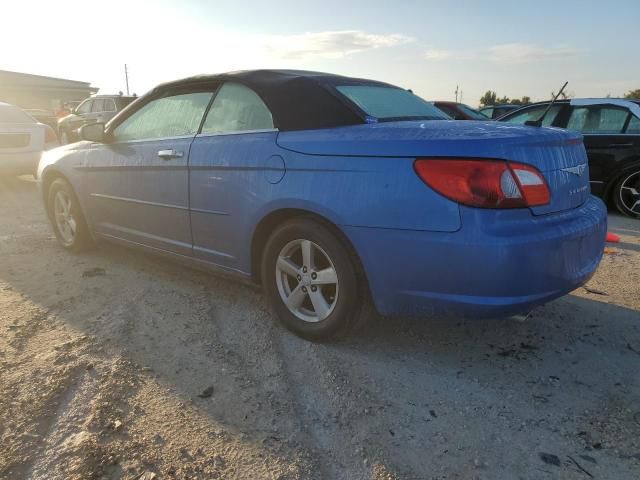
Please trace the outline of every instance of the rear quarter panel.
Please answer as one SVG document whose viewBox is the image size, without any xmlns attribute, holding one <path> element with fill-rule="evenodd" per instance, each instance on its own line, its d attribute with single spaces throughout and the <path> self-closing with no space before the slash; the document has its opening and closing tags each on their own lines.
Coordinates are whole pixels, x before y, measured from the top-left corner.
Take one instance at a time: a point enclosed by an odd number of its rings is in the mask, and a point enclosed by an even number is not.
<svg viewBox="0 0 640 480">
<path fill-rule="evenodd" d="M 198 244 L 207 243 L 211 260 L 241 271 L 250 272 L 252 239 L 257 225 L 269 214 L 284 209 L 300 209 L 320 215 L 338 226 L 351 226 L 453 232 L 460 228 L 459 206 L 434 192 L 423 183 L 413 171 L 413 158 L 399 158 L 359 157 L 305 154 L 282 149 L 275 144 L 275 133 L 267 133 L 197 138 L 192 146 L 190 160 L 191 199 L 194 236 L 211 235 L 210 239 L 204 240 L 193 239 Z"/>
</svg>

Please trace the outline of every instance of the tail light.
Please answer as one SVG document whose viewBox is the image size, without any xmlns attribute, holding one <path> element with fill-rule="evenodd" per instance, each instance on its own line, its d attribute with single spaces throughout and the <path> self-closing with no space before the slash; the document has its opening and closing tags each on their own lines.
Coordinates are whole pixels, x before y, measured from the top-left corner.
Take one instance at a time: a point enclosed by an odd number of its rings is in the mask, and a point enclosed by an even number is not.
<svg viewBox="0 0 640 480">
<path fill-rule="evenodd" d="M 474 159 L 441 159 L 417 159 L 414 165 L 415 171 L 422 180 L 433 189 L 449 199 L 465 205 L 483 208 L 519 208 L 543 205 L 550 203 L 550 190 L 541 172 L 534 167 L 525 164 L 496 160 Z"/>
<path fill-rule="evenodd" d="M 44 125 L 45 131 L 45 143 L 56 143 L 58 142 L 58 138 L 56 133 L 50 126 L 46 125 Z"/>
</svg>

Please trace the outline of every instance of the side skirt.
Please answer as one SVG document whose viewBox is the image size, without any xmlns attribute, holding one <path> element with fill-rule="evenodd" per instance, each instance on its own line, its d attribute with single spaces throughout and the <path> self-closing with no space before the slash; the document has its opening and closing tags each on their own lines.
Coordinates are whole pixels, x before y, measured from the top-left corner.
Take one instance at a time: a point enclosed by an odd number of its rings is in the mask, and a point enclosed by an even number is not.
<svg viewBox="0 0 640 480">
<path fill-rule="evenodd" d="M 176 263 L 192 268 L 209 273 L 241 283 L 257 291 L 261 291 L 261 286 L 255 282 L 252 275 L 248 273 L 215 264 L 208 261 L 171 252 L 135 242 L 106 234 L 93 232 L 94 237 L 99 240 L 103 239 L 109 242 L 138 250 L 144 253 L 165 258 Z"/>
</svg>

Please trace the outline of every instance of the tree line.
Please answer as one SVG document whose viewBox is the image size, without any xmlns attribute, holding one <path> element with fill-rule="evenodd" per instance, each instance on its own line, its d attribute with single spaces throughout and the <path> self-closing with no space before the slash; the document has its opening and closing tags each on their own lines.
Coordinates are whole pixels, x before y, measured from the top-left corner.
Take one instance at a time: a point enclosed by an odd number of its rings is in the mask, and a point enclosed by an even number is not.
<svg viewBox="0 0 640 480">
<path fill-rule="evenodd" d="M 480 99 L 480 106 L 486 106 L 502 104 L 523 105 L 527 105 L 531 103 L 531 98 L 528 96 L 524 96 L 520 98 L 514 98 L 512 99 L 506 96 L 499 98 L 495 91 L 488 90 Z M 623 97 L 627 99 L 640 99 L 640 89 L 635 89 L 626 93 Z M 574 95 L 571 94 L 563 94 L 562 98 L 568 98 Z M 551 97 L 552 99 L 555 95 L 552 91 Z"/>
</svg>

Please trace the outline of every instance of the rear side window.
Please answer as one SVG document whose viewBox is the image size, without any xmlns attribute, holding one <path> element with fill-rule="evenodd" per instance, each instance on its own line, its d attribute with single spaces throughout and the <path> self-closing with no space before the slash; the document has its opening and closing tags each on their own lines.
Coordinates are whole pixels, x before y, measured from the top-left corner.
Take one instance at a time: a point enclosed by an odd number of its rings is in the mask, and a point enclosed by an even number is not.
<svg viewBox="0 0 640 480">
<path fill-rule="evenodd" d="M 24 112 L 20 109 L 11 105 L 0 105 L 0 123 L 37 123 L 31 116 Z"/>
<path fill-rule="evenodd" d="M 116 107 L 115 102 L 113 99 L 104 99 L 104 111 L 108 112 L 112 112 L 116 111 Z"/>
<path fill-rule="evenodd" d="M 594 106 L 578 107 L 573 109 L 567 125 L 567 129 L 579 131 L 586 134 L 617 134 L 622 133 L 625 123 L 629 113 L 626 109 L 621 108 Z"/>
<path fill-rule="evenodd" d="M 479 111 L 488 118 L 493 118 L 493 109 L 492 107 L 490 108 L 484 108 Z"/>
<path fill-rule="evenodd" d="M 539 119 L 549 105 L 540 105 L 542 106 L 533 107 L 519 113 L 515 114 L 504 121 L 507 123 L 518 124 L 523 124 L 528 121 L 534 121 Z M 563 106 L 559 105 L 553 105 L 545 115 L 542 121 L 542 126 L 551 126 Z"/>
<path fill-rule="evenodd" d="M 364 85 L 352 85 L 348 86 L 339 86 L 335 88 L 368 115 L 381 120 L 414 119 L 448 119 L 450 118 L 436 107 L 410 92 L 399 88 Z"/>
<path fill-rule="evenodd" d="M 207 134 L 257 130 L 273 129 L 274 125 L 271 112 L 257 94 L 251 89 L 240 84 L 230 82 L 225 84 L 221 87 L 214 100 L 202 128 L 202 132 Z"/>
<path fill-rule="evenodd" d="M 456 118 L 458 114 L 455 110 L 448 105 L 443 104 L 439 104 L 434 106 L 452 118 Z"/>
<path fill-rule="evenodd" d="M 176 137 L 196 134 L 207 106 L 213 93 L 207 92 L 198 92 L 164 97 L 151 101 L 135 112 L 118 125 L 113 132 L 114 138 L 118 142 Z"/>
</svg>

